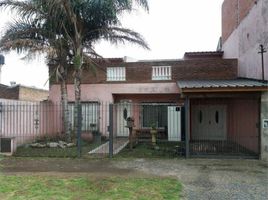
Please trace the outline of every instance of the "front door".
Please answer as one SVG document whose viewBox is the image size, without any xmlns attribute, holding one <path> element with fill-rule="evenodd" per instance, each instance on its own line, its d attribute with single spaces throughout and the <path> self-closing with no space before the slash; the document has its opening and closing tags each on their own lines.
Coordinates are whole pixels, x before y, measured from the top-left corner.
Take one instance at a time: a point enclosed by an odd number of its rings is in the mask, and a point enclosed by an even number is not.
<svg viewBox="0 0 268 200">
<path fill-rule="evenodd" d="M 117 136 L 122 137 L 128 137 L 129 135 L 129 131 L 127 127 L 127 123 L 125 119 L 124 118 L 124 112 L 126 112 L 128 117 L 132 116 L 131 105 L 131 103 L 127 102 L 121 102 L 117 104 L 116 103 L 117 121 L 117 131 L 116 129 Z"/>
<path fill-rule="evenodd" d="M 181 141 L 181 107 L 173 106 L 168 106 L 168 140 L 171 141 Z"/>
<path fill-rule="evenodd" d="M 191 115 L 192 123 L 192 139 L 195 140 L 226 140 L 226 105 L 194 105 L 196 106 L 192 106 L 192 117 Z"/>
</svg>

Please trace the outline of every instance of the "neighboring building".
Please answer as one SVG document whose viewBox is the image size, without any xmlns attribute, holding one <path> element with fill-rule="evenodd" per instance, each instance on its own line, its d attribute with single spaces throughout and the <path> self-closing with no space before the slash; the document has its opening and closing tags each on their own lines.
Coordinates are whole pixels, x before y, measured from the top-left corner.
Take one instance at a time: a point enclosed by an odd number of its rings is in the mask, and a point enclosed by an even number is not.
<svg viewBox="0 0 268 200">
<path fill-rule="evenodd" d="M 22 101 L 43 101 L 48 99 L 48 91 L 46 90 L 20 85 L 15 84 L 10 86 L 0 84 L 0 98 L 3 99 L 24 100 Z"/>
<path fill-rule="evenodd" d="M 222 6 L 222 46 L 221 50 L 224 51 L 224 58 L 238 58 L 238 76 L 260 80 L 268 80 L 268 0 L 225 0 Z M 268 161 L 268 87 L 262 94 L 260 101 L 261 102 L 260 109 L 260 118 L 261 120 L 259 124 L 260 128 L 260 140 L 261 146 L 260 148 L 262 159 Z M 263 60 L 261 57 L 260 51 L 261 53 L 260 44 L 264 47 Z"/>
<path fill-rule="evenodd" d="M 222 6 L 222 49 L 224 52 L 224 58 L 238 58 L 238 76 L 256 79 L 262 79 L 262 73 L 264 73 L 264 79 L 268 81 L 268 53 L 264 53 L 264 72 L 262 72 L 261 55 L 257 53 L 260 51 L 260 45 L 262 44 L 268 50 L 268 0 L 225 0 Z"/>
<path fill-rule="evenodd" d="M 259 128 L 255 125 L 260 122 L 259 111 L 261 92 L 266 90 L 267 83 L 246 79 L 239 78 L 237 72 L 237 59 L 222 59 L 222 52 L 187 52 L 184 59 L 170 60 L 150 60 L 126 62 L 122 59 L 110 59 L 106 62 L 98 62 L 95 74 L 85 69 L 83 73 L 81 87 L 82 115 L 83 115 L 82 130 L 85 131 L 95 126 L 104 135 L 108 134 L 107 128 L 109 121 L 105 116 L 109 116 L 107 103 L 114 103 L 114 136 L 121 137 L 128 137 L 128 131 L 124 117 L 124 112 L 133 117 L 136 131 L 147 132 L 154 123 L 168 141 L 177 141 L 186 140 L 189 147 L 187 152 L 191 155 L 211 154 L 238 155 L 243 154 L 256 156 L 260 155 Z M 60 85 L 51 79 L 50 83 L 49 100 L 55 104 L 60 103 Z M 71 123 L 73 120 L 74 88 L 72 82 L 71 72 L 68 81 L 68 96 L 71 110 L 70 117 Z M 184 109 L 188 117 L 183 116 Z"/>
</svg>

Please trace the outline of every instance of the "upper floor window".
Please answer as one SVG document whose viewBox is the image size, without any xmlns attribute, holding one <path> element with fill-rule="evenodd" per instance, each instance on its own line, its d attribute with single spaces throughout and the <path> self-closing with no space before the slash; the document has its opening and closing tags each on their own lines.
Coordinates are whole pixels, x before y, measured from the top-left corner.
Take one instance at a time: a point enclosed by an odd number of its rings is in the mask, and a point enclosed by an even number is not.
<svg viewBox="0 0 268 200">
<path fill-rule="evenodd" d="M 153 66 L 152 69 L 152 80 L 171 80 L 171 66 Z"/>
<path fill-rule="evenodd" d="M 125 67 L 108 67 L 107 70 L 107 81 L 125 81 L 126 79 L 126 72 Z"/>
</svg>

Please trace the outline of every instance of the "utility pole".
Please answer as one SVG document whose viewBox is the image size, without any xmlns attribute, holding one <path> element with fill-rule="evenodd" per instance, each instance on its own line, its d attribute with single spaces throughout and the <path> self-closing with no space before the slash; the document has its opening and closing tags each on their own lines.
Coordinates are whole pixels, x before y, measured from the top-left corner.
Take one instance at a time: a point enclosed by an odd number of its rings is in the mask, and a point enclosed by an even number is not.
<svg viewBox="0 0 268 200">
<path fill-rule="evenodd" d="M 257 53 L 261 54 L 262 68 L 262 80 L 264 81 L 265 80 L 264 73 L 264 58 L 263 54 L 267 52 L 263 45 L 261 43 L 260 46 L 260 52 Z"/>
</svg>

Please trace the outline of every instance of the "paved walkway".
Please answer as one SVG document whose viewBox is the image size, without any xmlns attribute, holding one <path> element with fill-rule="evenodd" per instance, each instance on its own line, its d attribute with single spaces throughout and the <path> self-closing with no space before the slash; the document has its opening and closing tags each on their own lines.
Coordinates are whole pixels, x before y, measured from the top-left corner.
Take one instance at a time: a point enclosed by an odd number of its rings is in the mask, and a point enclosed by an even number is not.
<svg viewBox="0 0 268 200">
<path fill-rule="evenodd" d="M 113 145 L 113 154 L 115 155 L 119 153 L 124 147 L 126 147 L 129 142 L 128 138 L 114 138 Z M 109 154 L 109 142 L 108 142 L 104 143 L 104 144 L 89 152 L 89 154 Z"/>
</svg>

